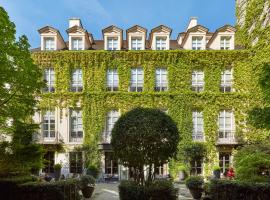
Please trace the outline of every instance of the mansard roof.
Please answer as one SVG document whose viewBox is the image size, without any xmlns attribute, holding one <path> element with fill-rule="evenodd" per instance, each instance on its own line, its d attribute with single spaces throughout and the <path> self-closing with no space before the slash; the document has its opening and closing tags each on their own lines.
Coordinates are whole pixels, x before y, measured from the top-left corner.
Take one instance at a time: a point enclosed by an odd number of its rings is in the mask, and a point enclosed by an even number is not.
<svg viewBox="0 0 270 200">
<path fill-rule="evenodd" d="M 112 26 L 109 26 L 103 29 L 102 32 L 103 34 L 107 32 L 116 32 L 123 33 L 123 30 L 118 27 L 114 25 L 110 25 Z"/>
<path fill-rule="evenodd" d="M 155 32 L 163 32 L 161 31 L 165 32 L 169 32 L 171 35 L 172 29 L 164 25 L 160 25 L 152 29 L 150 34 L 154 33 Z"/>
<path fill-rule="evenodd" d="M 59 33 L 60 34 L 59 30 L 56 29 L 50 26 L 46 26 L 41 28 L 37 31 L 41 34 L 42 33 L 52 32 L 55 33 Z"/>
<path fill-rule="evenodd" d="M 127 33 L 132 32 L 143 32 L 147 33 L 147 29 L 138 25 L 135 25 L 126 30 Z"/>
</svg>

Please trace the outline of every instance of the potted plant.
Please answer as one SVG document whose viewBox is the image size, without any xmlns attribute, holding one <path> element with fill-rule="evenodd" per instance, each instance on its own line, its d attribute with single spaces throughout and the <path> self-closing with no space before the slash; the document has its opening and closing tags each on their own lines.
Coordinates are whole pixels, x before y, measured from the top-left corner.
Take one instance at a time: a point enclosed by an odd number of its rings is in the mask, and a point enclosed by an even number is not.
<svg viewBox="0 0 270 200">
<path fill-rule="evenodd" d="M 186 185 L 189 190 L 191 194 L 194 199 L 200 199 L 202 195 L 203 190 L 203 186 L 204 182 L 203 177 L 197 176 L 190 176 L 190 177 L 186 179 Z"/>
<path fill-rule="evenodd" d="M 219 166 L 214 166 L 213 169 L 213 174 L 216 179 L 220 179 L 221 169 Z"/>
<path fill-rule="evenodd" d="M 97 167 L 93 166 L 91 166 L 87 168 L 87 172 L 86 173 L 87 175 L 91 175 L 92 176 L 96 179 L 98 178 L 99 171 Z"/>
<path fill-rule="evenodd" d="M 95 184 L 95 180 L 92 176 L 88 175 L 85 175 L 81 177 L 80 182 L 80 188 L 82 192 L 84 198 L 90 198 L 92 196 L 94 189 Z"/>
<path fill-rule="evenodd" d="M 61 170 L 62 166 L 59 162 L 58 164 L 55 164 L 54 167 L 55 180 L 57 180 L 58 181 L 61 175 Z"/>
</svg>

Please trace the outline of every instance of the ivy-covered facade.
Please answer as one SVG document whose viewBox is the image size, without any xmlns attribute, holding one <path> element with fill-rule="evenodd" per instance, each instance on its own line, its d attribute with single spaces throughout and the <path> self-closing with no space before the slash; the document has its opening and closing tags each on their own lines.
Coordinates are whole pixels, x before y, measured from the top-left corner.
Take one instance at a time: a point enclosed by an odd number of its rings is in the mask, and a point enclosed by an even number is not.
<svg viewBox="0 0 270 200">
<path fill-rule="evenodd" d="M 227 164 L 231 161 L 234 150 L 237 146 L 262 140 L 270 134 L 266 131 L 256 129 L 247 123 L 249 111 L 263 103 L 259 86 L 257 84 L 257 74 L 253 66 L 249 64 L 251 52 L 243 50 L 213 51 L 215 50 L 197 51 L 178 50 L 158 51 L 90 51 L 71 51 L 37 52 L 32 54 L 35 63 L 44 69 L 53 68 L 55 75 L 55 91 L 42 94 L 39 106 L 41 113 L 56 107 L 60 110 L 59 115 L 60 121 L 69 113 L 61 110 L 76 108 L 81 108 L 82 112 L 83 136 L 83 145 L 74 144 L 73 147 L 84 146 L 87 150 L 84 155 L 85 165 L 104 166 L 105 152 L 111 152 L 110 146 L 103 140 L 107 116 L 110 111 L 118 111 L 122 113 L 136 107 L 151 107 L 166 110 L 177 124 L 181 135 L 180 150 L 182 145 L 190 143 L 193 139 L 192 135 L 194 128 L 193 111 L 201 111 L 203 118 L 203 139 L 200 141 L 205 143 L 207 148 L 207 155 L 202 166 L 204 175 L 210 175 L 212 170 L 213 166 L 223 162 Z M 219 116 L 224 110 L 233 113 L 235 124 L 234 131 L 235 140 L 220 141 L 220 127 Z M 143 88 L 141 92 L 130 92 L 131 70 L 139 67 L 143 69 Z M 83 90 L 78 92 L 70 91 L 71 80 L 73 69 L 82 68 Z M 160 68 L 167 70 L 168 89 L 164 91 L 156 91 L 156 70 Z M 110 68 L 118 71 L 119 83 L 117 91 L 107 91 L 107 73 Z M 232 69 L 233 82 L 231 91 L 221 91 L 222 73 L 228 69 Z M 192 90 L 192 75 L 193 71 L 200 71 L 204 73 L 203 88 L 200 92 Z M 170 171 L 181 164 L 175 160 L 170 162 Z"/>
</svg>

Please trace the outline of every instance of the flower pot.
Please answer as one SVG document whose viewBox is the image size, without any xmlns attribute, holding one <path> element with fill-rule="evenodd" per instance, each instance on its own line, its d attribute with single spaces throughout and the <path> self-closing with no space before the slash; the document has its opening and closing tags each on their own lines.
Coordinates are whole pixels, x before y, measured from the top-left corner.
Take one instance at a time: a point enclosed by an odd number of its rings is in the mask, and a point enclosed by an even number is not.
<svg viewBox="0 0 270 200">
<path fill-rule="evenodd" d="M 215 170 L 214 169 L 213 174 L 216 179 L 220 179 L 220 174 L 221 174 L 220 170 Z"/>
<path fill-rule="evenodd" d="M 194 199 L 200 199 L 202 195 L 203 189 L 201 188 L 189 188 L 189 190 L 191 194 Z"/>
<path fill-rule="evenodd" d="M 81 190 L 84 198 L 90 198 L 92 196 L 94 189 L 94 187 L 92 186 L 87 186 L 81 189 Z"/>
<path fill-rule="evenodd" d="M 60 179 L 61 173 L 61 169 L 55 169 L 55 173 L 54 171 L 55 176 L 55 180 L 58 181 Z"/>
</svg>

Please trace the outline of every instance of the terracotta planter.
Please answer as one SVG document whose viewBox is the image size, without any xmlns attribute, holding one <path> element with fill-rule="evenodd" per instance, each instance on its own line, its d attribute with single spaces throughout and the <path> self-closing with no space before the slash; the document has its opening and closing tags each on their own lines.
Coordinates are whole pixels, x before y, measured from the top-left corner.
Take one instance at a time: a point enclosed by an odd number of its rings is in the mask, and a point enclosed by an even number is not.
<svg viewBox="0 0 270 200">
<path fill-rule="evenodd" d="M 92 195 L 94 190 L 94 186 L 87 186 L 81 189 L 84 199 L 85 198 L 90 198 Z"/>
<path fill-rule="evenodd" d="M 190 188 L 189 190 L 191 194 L 194 199 L 200 199 L 202 195 L 203 189 L 201 188 Z"/>
</svg>

